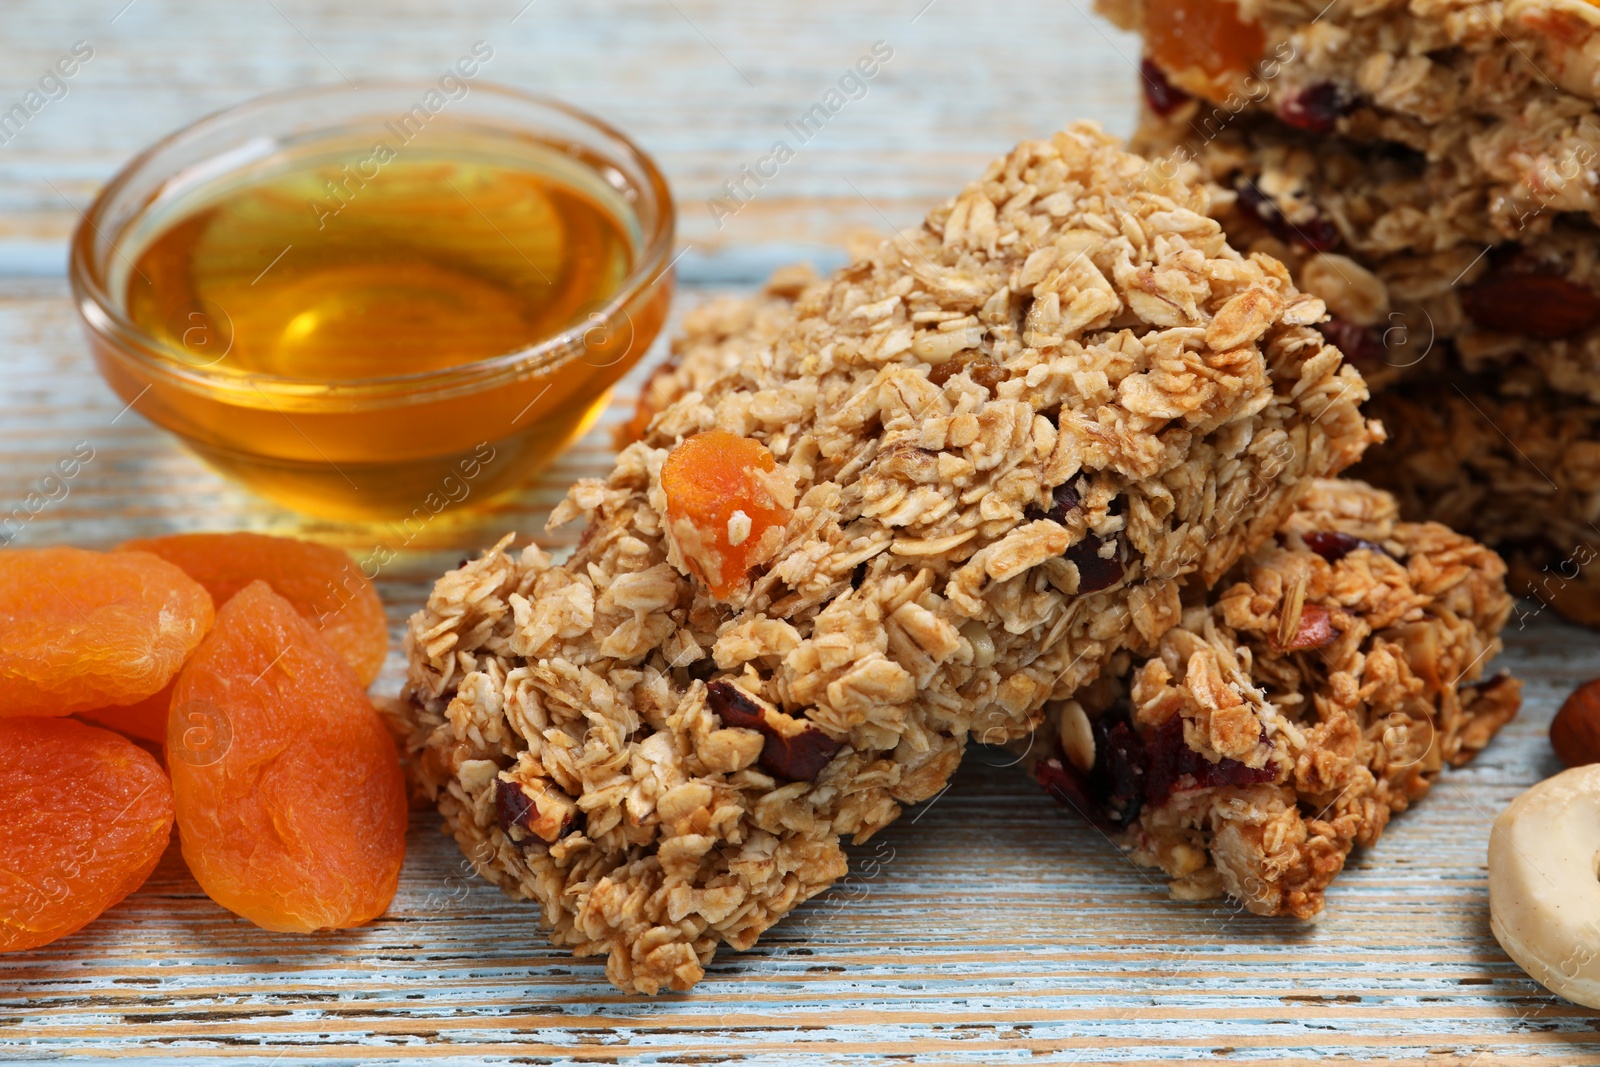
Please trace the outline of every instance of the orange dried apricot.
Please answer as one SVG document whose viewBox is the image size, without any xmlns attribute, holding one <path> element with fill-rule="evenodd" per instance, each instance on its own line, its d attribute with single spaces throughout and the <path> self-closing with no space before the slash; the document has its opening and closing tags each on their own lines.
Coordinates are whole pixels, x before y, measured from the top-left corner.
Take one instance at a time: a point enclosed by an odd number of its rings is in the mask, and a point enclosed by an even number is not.
<svg viewBox="0 0 1600 1067">
<path fill-rule="evenodd" d="M 215 627 L 185 667 L 175 688 L 168 726 L 168 763 L 172 776 L 183 855 L 196 879 L 214 901 L 266 929 L 302 933 L 359 925 L 383 913 L 395 892 L 405 849 L 407 797 L 395 745 L 354 671 L 297 611 L 264 581 L 255 581 L 234 595 L 220 610 Z"/>
<path fill-rule="evenodd" d="M 1145 0 L 1144 34 L 1151 56 L 1179 87 L 1219 102 L 1225 100 L 1243 76 L 1249 73 L 1262 57 L 1266 38 L 1258 24 L 1244 20 L 1233 0 Z"/>
<path fill-rule="evenodd" d="M 181 534 L 127 541 L 119 548 L 150 552 L 176 565 L 208 590 L 219 608 L 251 581 L 264 580 L 318 629 L 324 639 L 356 670 L 364 685 L 370 685 L 380 670 L 388 649 L 388 630 L 383 606 L 372 583 L 342 550 L 296 539 L 245 532 Z"/>
<path fill-rule="evenodd" d="M 170 838 L 174 815 L 172 787 L 155 758 L 117 734 L 65 718 L 17 717 L 0 720 L 0 953 L 41 946 L 82 928 L 143 884 L 158 862 Z"/>
<path fill-rule="evenodd" d="M 113 705 L 133 704 L 155 694 L 169 683 L 213 622 L 213 604 L 205 589 L 172 564 L 144 552 L 101 553 L 66 547 L 0 550 L 0 715 L 61 715 Z"/>
<path fill-rule="evenodd" d="M 760 442 L 718 428 L 690 436 L 671 450 L 663 466 L 660 479 L 667 499 L 667 514 L 671 530 L 687 565 L 710 589 L 715 597 L 723 598 L 738 588 L 751 568 L 771 557 L 789 517 L 789 510 L 774 498 L 771 480 L 763 477 L 777 467 L 771 452 Z"/>
<path fill-rule="evenodd" d="M 110 706 L 76 713 L 79 719 L 120 733 L 128 737 L 161 745 L 166 740 L 166 728 L 172 693 L 176 683 L 176 678 L 163 690 L 134 704 L 123 706 Z"/>
</svg>

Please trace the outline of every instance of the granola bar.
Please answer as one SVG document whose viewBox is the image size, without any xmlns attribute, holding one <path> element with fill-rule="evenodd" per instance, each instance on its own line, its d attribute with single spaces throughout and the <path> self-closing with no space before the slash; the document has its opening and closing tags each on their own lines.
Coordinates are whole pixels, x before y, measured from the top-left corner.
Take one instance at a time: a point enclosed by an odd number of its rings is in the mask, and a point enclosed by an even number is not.
<svg viewBox="0 0 1600 1067">
<path fill-rule="evenodd" d="M 1148 56 L 1143 69 L 1144 96 L 1152 108 L 1208 136 L 1243 114 L 1265 116 L 1318 135 L 1338 134 L 1365 143 L 1402 145 L 1436 162 L 1451 161 L 1473 172 L 1472 182 L 1489 190 L 1500 222 L 1541 206 L 1600 217 L 1600 114 L 1600 9 L 1584 0 L 1358 0 L 1097 0 L 1097 7 L 1121 27 L 1141 33 Z"/>
<path fill-rule="evenodd" d="M 1323 297 L 1331 312 L 1327 332 L 1364 373 L 1375 392 L 1408 375 L 1434 375 L 1451 366 L 1500 375 L 1505 392 L 1522 393 L 1547 387 L 1600 402 L 1600 230 L 1583 217 L 1546 212 L 1530 217 L 1513 240 L 1491 223 L 1491 195 L 1448 159 L 1429 163 L 1416 154 L 1297 132 L 1276 122 L 1245 118 L 1210 140 L 1169 121 L 1148 116 L 1136 141 L 1151 153 L 1179 151 L 1213 184 L 1212 210 L 1237 248 L 1274 255 L 1288 265 L 1301 288 Z"/>
<path fill-rule="evenodd" d="M 660 410 L 606 480 L 579 482 L 550 522 L 588 517 L 588 529 L 568 561 L 506 541 L 441 578 L 408 629 L 409 676 L 403 699 L 416 771 L 476 870 L 515 897 L 540 901 L 555 944 L 607 959 L 607 976 L 624 991 L 684 990 L 697 982 L 719 943 L 747 949 L 772 923 L 846 873 L 841 837 L 860 842 L 945 785 L 970 737 L 1003 742 L 1033 730 L 1045 702 L 1079 690 L 1122 648 L 1150 648 L 1178 618 L 1183 581 L 1213 582 L 1282 523 L 1308 480 L 1345 467 L 1381 432 L 1358 412 L 1366 387 L 1315 329 L 1323 304 L 1296 291 L 1278 262 L 1233 251 L 1194 184 L 1148 179 L 1147 165 L 1093 125 L 1080 123 L 1004 156 L 908 238 L 885 243 L 798 299 L 791 321 L 757 347 L 722 338 L 739 364 Z M 683 517 L 676 460 L 714 440 L 753 458 L 741 471 L 763 526 L 742 508 L 719 529 Z M 730 545 L 751 567 L 729 578 Z"/>
<path fill-rule="evenodd" d="M 1323 910 L 1325 891 L 1355 847 L 1373 845 L 1390 819 L 1426 793 L 1441 767 L 1469 761 L 1518 710 L 1521 684 L 1503 673 L 1479 683 L 1512 606 L 1504 584 L 1505 566 L 1492 551 L 1438 523 L 1398 522 L 1395 498 L 1352 479 L 1318 481 L 1270 543 L 1256 550 L 1208 597 L 1201 589 L 1151 655 L 1123 654 L 1109 673 L 1072 699 L 1054 704 L 1029 753 L 1032 770 L 1046 790 L 1114 836 L 1137 863 L 1166 872 L 1173 897 L 1190 900 L 1230 895 L 1255 913 L 1310 918 Z"/>
<path fill-rule="evenodd" d="M 1600 511 L 1600 405 L 1543 390 L 1507 397 L 1501 382 L 1456 375 L 1437 383 L 1407 383 L 1376 398 L 1371 406 L 1394 435 L 1392 441 L 1358 469 L 1364 477 L 1395 492 L 1407 517 L 1427 516 L 1481 538 L 1497 547 L 1510 565 L 1510 590 L 1530 601 L 1516 611 L 1519 627 L 1548 604 L 1569 620 L 1600 627 Z"/>
</svg>

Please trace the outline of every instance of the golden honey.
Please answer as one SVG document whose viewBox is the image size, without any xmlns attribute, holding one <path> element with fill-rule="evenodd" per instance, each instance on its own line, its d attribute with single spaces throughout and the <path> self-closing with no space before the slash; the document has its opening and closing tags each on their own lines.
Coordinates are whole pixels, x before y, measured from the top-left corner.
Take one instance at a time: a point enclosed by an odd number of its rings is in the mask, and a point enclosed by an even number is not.
<svg viewBox="0 0 1600 1067">
<path fill-rule="evenodd" d="M 134 322 L 188 360 L 217 356 L 217 370 L 332 381 L 400 375 L 457 366 L 526 348 L 572 325 L 617 293 L 631 266 L 631 247 L 619 221 L 588 192 L 541 173 L 505 165 L 397 158 L 365 179 L 348 164 L 307 166 L 235 188 L 164 230 L 142 250 L 128 279 L 127 309 Z"/>
<path fill-rule="evenodd" d="M 196 160 L 141 198 L 114 182 L 75 241 L 75 270 L 93 352 L 107 382 L 141 414 L 175 433 L 211 464 L 266 495 L 301 510 L 334 517 L 424 521 L 433 514 L 524 482 L 592 423 L 605 406 L 613 383 L 642 356 L 661 326 L 670 296 L 671 200 L 653 167 L 602 127 L 592 148 L 578 141 L 440 120 L 407 144 L 389 136 L 393 124 L 282 142 L 250 141 L 234 150 L 241 159 Z M 472 98 L 573 125 L 586 118 L 497 89 L 504 99 Z M 103 237 L 120 210 L 126 215 L 113 239 Z"/>
</svg>

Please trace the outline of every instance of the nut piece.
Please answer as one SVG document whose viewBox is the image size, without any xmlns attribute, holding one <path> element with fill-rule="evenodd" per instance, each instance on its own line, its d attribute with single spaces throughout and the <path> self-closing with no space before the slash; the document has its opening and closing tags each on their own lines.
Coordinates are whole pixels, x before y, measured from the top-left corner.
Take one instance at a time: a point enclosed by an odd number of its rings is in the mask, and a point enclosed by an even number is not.
<svg viewBox="0 0 1600 1067">
<path fill-rule="evenodd" d="M 1300 651 L 1322 648 L 1336 640 L 1340 632 L 1333 624 L 1331 611 L 1326 606 L 1306 602 L 1303 607 L 1291 631 L 1289 617 L 1285 615 L 1284 626 L 1279 629 L 1288 633 L 1287 638 L 1280 632 L 1278 646 L 1282 651 Z"/>
<path fill-rule="evenodd" d="M 812 723 L 766 707 L 728 680 L 715 680 L 708 685 L 708 704 L 725 726 L 759 731 L 764 739 L 758 765 L 769 774 L 790 781 L 813 781 L 843 746 Z"/>
<path fill-rule="evenodd" d="M 1095 763 L 1096 749 L 1093 728 L 1081 704 L 1074 699 L 1062 702 L 1057 712 L 1056 724 L 1063 754 L 1079 770 L 1086 773 L 1092 770 Z"/>
<path fill-rule="evenodd" d="M 1491 928 L 1503 949 L 1533 977 L 1559 996 L 1591 1008 L 1600 1008 L 1600 764 L 1571 769 L 1540 783 L 1518 797 L 1495 821 L 1488 849 Z"/>
<path fill-rule="evenodd" d="M 1571 768 L 1600 762 L 1600 679 L 1594 679 L 1579 687 L 1563 703 L 1550 728 L 1550 740 L 1557 755 L 1565 766 Z"/>
</svg>

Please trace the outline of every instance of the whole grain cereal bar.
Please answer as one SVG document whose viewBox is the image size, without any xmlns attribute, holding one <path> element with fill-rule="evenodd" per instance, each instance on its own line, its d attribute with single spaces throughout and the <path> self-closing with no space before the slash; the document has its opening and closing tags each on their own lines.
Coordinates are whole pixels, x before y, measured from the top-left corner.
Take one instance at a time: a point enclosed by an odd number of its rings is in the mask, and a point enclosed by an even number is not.
<svg viewBox="0 0 1600 1067">
<path fill-rule="evenodd" d="M 608 978 L 625 991 L 690 988 L 722 941 L 738 949 L 847 871 L 841 837 L 860 842 L 945 786 L 970 738 L 1002 742 L 1033 730 L 1045 704 L 1086 686 L 1121 649 L 1149 649 L 1180 616 L 1179 586 L 1213 581 L 1281 525 L 1308 480 L 1347 467 L 1380 432 L 1358 412 L 1366 387 L 1315 328 L 1324 306 L 1296 291 L 1280 263 L 1230 249 L 1198 186 L 1158 177 L 1093 124 L 1078 124 L 999 159 L 909 238 L 889 242 L 799 296 L 787 325 L 741 352 L 736 367 L 671 401 L 603 481 L 579 482 L 550 521 L 589 520 L 570 560 L 506 541 L 441 578 L 408 629 L 409 676 L 403 699 L 415 769 L 474 867 L 514 897 L 539 900 L 554 941 L 581 956 L 606 955 Z"/>
<path fill-rule="evenodd" d="M 1123 28 L 1142 34 L 1147 58 L 1141 72 L 1149 107 L 1209 137 L 1241 115 L 1265 116 L 1317 135 L 1338 134 L 1364 143 L 1402 145 L 1435 161 L 1451 161 L 1473 172 L 1473 184 L 1490 189 L 1499 213 L 1508 218 L 1543 206 L 1600 217 L 1600 114 L 1600 9 L 1585 0 L 1194 0 L 1097 0 L 1096 7 Z"/>
<path fill-rule="evenodd" d="M 1600 627 L 1600 519 L 1594 504 L 1600 497 L 1600 405 L 1538 389 L 1507 397 L 1503 380 L 1456 375 L 1435 383 L 1407 382 L 1375 399 L 1372 407 L 1394 434 L 1393 440 L 1358 469 L 1365 477 L 1397 494 L 1404 516 L 1433 518 L 1492 543 L 1508 561 L 1511 593 L 1528 599 L 1516 610 L 1516 626 L 1524 626 L 1547 605 L 1573 621 Z"/>
<path fill-rule="evenodd" d="M 1151 654 L 1119 653 L 1108 672 L 1073 698 L 1052 704 L 1026 760 L 1044 789 L 1113 836 L 1137 863 L 1166 872 L 1173 897 L 1191 900 L 1230 895 L 1255 913 L 1310 918 L 1323 909 L 1325 891 L 1355 846 L 1373 845 L 1391 818 L 1426 793 L 1441 767 L 1469 761 L 1519 709 L 1520 683 L 1504 673 L 1481 681 L 1512 606 L 1504 584 L 1505 567 L 1493 551 L 1437 523 L 1400 522 L 1394 497 L 1354 480 L 1321 480 L 1309 491 L 1272 541 L 1254 551 L 1207 597 L 1201 590 Z"/>
<path fill-rule="evenodd" d="M 1288 264 L 1299 287 L 1325 299 L 1331 315 L 1324 329 L 1377 392 L 1399 379 L 1458 368 L 1501 376 L 1503 389 L 1514 394 L 1545 387 L 1600 402 L 1600 230 L 1585 217 L 1549 211 L 1526 217 L 1524 226 L 1508 238 L 1494 223 L 1491 191 L 1465 180 L 1457 160 L 1426 161 L 1419 155 L 1332 137 L 1312 137 L 1275 122 L 1244 117 L 1214 138 L 1200 139 L 1186 126 L 1147 115 L 1135 142 L 1153 155 L 1181 150 L 1213 186 L 1212 210 L 1237 248 L 1270 254 Z"/>
</svg>

